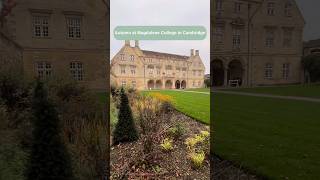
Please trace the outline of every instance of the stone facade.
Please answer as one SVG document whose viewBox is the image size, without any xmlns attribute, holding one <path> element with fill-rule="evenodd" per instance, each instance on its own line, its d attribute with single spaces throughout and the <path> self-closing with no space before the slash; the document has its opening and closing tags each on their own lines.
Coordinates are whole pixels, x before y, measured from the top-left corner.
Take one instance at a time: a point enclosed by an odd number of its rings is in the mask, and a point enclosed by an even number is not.
<svg viewBox="0 0 320 180">
<path fill-rule="evenodd" d="M 147 89 L 174 89 L 197 88 L 203 87 L 204 83 L 204 78 L 205 68 L 199 54 L 199 50 L 194 51 L 192 48 L 190 56 L 184 56 L 172 54 L 143 50 L 139 46 L 139 42 L 135 40 L 135 45 L 131 46 L 129 41 L 125 41 L 124 45 L 120 50 L 113 58 L 111 62 L 111 82 L 116 86 L 126 86 L 135 88 L 140 90 Z"/>
<path fill-rule="evenodd" d="M 215 0 L 215 4 L 216 12 L 214 21 L 213 40 L 212 44 L 213 52 L 211 55 L 211 72 L 213 79 L 213 86 L 228 86 L 232 85 L 249 86 L 288 84 L 300 83 L 303 79 L 301 62 L 302 50 L 302 40 L 304 24 L 304 20 L 294 0 Z"/>
<path fill-rule="evenodd" d="M 306 56 L 313 54 L 320 54 L 320 39 L 315 39 L 317 40 L 311 40 L 307 42 L 304 43 L 303 51 L 303 55 Z"/>
<path fill-rule="evenodd" d="M 30 79 L 37 77 L 44 79 L 49 79 L 53 77 L 60 77 L 73 79 L 86 86 L 91 89 L 98 90 L 106 90 L 108 81 L 107 70 L 107 43 L 108 45 L 107 33 L 109 30 L 107 26 L 107 12 L 102 0 L 58 0 L 54 1 L 32 0 L 19 0 L 8 17 L 6 17 L 6 26 L 9 32 L 8 37 L 22 48 L 22 56 L 23 70 L 26 77 Z"/>
</svg>

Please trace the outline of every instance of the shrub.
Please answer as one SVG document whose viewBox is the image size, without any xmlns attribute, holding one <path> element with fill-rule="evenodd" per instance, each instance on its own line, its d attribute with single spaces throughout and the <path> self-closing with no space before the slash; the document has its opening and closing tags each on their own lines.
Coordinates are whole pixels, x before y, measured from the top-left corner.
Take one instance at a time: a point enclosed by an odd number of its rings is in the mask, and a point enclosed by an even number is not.
<svg viewBox="0 0 320 180">
<path fill-rule="evenodd" d="M 165 138 L 162 143 L 161 146 L 163 150 L 167 151 L 171 151 L 173 148 L 172 142 L 174 142 L 170 139 L 168 138 Z"/>
<path fill-rule="evenodd" d="M 132 114 L 131 107 L 130 109 L 128 98 L 124 91 L 123 87 L 121 90 L 121 96 L 120 94 L 121 100 L 118 115 L 118 122 L 116 126 L 115 130 L 113 133 L 113 142 L 114 144 L 118 144 L 124 142 L 129 142 L 134 141 L 138 139 L 138 133 L 135 126 L 134 120 Z"/>
<path fill-rule="evenodd" d="M 178 122 L 179 123 L 175 124 L 175 126 L 168 129 L 168 135 L 172 137 L 177 139 L 178 138 L 182 136 L 185 133 L 186 129 L 185 131 L 185 127 L 182 123 Z"/>
<path fill-rule="evenodd" d="M 161 103 L 161 105 L 160 109 L 161 113 L 171 113 L 174 109 L 174 108 L 171 102 L 167 101 L 165 101 Z"/>
<path fill-rule="evenodd" d="M 194 152 L 190 154 L 190 158 L 193 166 L 194 168 L 198 168 L 202 167 L 204 159 L 205 159 L 205 154 L 204 152 L 196 153 Z"/>
<path fill-rule="evenodd" d="M 33 104 L 33 112 L 34 116 L 33 123 L 34 130 L 33 131 L 33 140 L 32 144 L 30 157 L 27 168 L 26 173 L 26 179 L 34 180 L 35 179 L 72 179 L 73 177 L 71 162 L 70 158 L 60 136 L 60 131 L 61 129 L 59 120 L 58 115 L 54 107 L 48 99 L 46 90 L 44 88 L 42 83 L 38 82 L 34 91 Z"/>
</svg>

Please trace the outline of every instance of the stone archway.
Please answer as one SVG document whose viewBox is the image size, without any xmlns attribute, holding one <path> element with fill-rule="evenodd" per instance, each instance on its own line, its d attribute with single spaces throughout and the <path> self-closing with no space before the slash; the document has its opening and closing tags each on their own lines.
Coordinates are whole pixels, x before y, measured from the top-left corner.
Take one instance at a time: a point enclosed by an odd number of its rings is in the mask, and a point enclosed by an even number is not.
<svg viewBox="0 0 320 180">
<path fill-rule="evenodd" d="M 232 60 L 228 65 L 228 77 L 227 75 L 228 84 L 230 84 L 230 82 L 234 81 L 238 81 L 238 85 L 241 86 L 243 81 L 243 68 L 242 63 L 238 60 Z"/>
<path fill-rule="evenodd" d="M 149 80 L 147 84 L 148 89 L 151 90 L 149 89 L 154 89 L 155 87 L 155 85 L 154 80 Z"/>
<path fill-rule="evenodd" d="M 212 61 L 211 62 L 211 66 L 212 82 L 212 86 L 223 86 L 224 84 L 224 68 L 222 60 L 217 59 Z"/>
<path fill-rule="evenodd" d="M 179 80 L 178 79 L 175 83 L 175 89 L 180 89 L 181 88 L 181 84 Z"/>
<path fill-rule="evenodd" d="M 165 88 L 168 89 L 172 89 L 172 81 L 171 80 L 167 80 L 165 83 Z"/>
<path fill-rule="evenodd" d="M 183 80 L 181 82 L 181 89 L 186 89 L 186 82 L 187 81 Z"/>
<path fill-rule="evenodd" d="M 156 83 L 156 89 L 162 89 L 162 81 L 161 80 L 157 80 Z"/>
</svg>

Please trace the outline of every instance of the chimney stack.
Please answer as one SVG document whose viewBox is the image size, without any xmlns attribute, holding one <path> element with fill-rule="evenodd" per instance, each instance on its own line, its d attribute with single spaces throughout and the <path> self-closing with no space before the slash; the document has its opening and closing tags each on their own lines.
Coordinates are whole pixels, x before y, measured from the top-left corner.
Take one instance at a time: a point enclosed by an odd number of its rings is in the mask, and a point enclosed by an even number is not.
<svg viewBox="0 0 320 180">
<path fill-rule="evenodd" d="M 130 40 L 125 40 L 125 46 L 130 46 Z"/>
<path fill-rule="evenodd" d="M 139 48 L 139 41 L 137 40 L 135 40 L 135 47 Z"/>
<path fill-rule="evenodd" d="M 191 56 L 194 56 L 194 49 L 191 49 Z"/>
<path fill-rule="evenodd" d="M 196 56 L 199 56 L 199 50 L 196 50 L 195 53 Z"/>
</svg>

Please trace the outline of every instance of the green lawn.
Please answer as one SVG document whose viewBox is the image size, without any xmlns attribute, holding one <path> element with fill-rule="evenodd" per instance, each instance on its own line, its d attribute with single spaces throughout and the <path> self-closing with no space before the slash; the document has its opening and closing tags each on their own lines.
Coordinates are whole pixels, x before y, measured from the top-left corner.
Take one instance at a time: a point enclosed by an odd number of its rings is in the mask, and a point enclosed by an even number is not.
<svg viewBox="0 0 320 180">
<path fill-rule="evenodd" d="M 320 98 L 320 84 L 316 85 L 296 85 L 288 86 L 268 87 L 261 87 L 251 88 L 225 89 L 227 91 L 235 91 L 242 92 L 257 93 L 270 94 L 274 95 L 291 96 L 309 97 L 316 98 Z"/>
<path fill-rule="evenodd" d="M 193 89 L 186 89 L 186 91 L 193 91 L 206 92 L 210 92 L 210 89 L 208 88 L 197 88 Z"/>
<path fill-rule="evenodd" d="M 315 103 L 300 101 L 266 98 L 246 96 L 220 94 L 218 93 L 213 96 L 214 102 L 213 106 L 214 110 L 212 114 L 214 121 L 215 132 L 214 137 L 215 142 L 213 148 L 215 153 L 226 159 L 236 162 L 236 163 L 256 172 L 256 173 L 272 179 L 288 179 L 292 180 L 313 179 L 319 179 L 320 175 L 320 138 L 319 134 L 320 124 L 320 110 L 319 112 L 320 103 Z"/>
<path fill-rule="evenodd" d="M 178 91 L 168 90 L 162 90 L 158 91 L 152 90 L 154 91 L 145 91 L 142 93 L 157 92 L 167 95 L 172 96 L 174 100 L 174 105 L 176 109 L 184 113 L 189 116 L 194 118 L 204 123 L 209 124 L 210 124 L 210 94 L 197 93 L 189 92 Z"/>
</svg>

